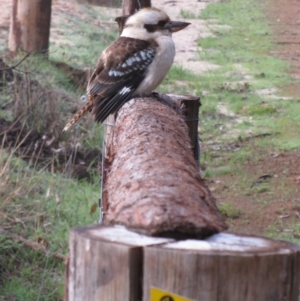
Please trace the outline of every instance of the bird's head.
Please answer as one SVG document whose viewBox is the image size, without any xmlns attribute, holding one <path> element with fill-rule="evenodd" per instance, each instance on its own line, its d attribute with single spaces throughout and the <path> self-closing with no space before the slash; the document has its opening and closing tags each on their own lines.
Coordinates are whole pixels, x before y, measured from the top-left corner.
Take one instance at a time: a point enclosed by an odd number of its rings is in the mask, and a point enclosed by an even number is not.
<svg viewBox="0 0 300 301">
<path fill-rule="evenodd" d="M 143 8 L 133 15 L 129 16 L 127 19 L 121 36 L 134 37 L 145 39 L 146 37 L 151 38 L 155 38 L 162 35 L 167 36 L 171 36 L 173 32 L 176 32 L 181 30 L 188 26 L 191 23 L 175 21 L 171 21 L 168 15 L 163 11 L 159 9 L 152 7 L 147 8 Z"/>
</svg>

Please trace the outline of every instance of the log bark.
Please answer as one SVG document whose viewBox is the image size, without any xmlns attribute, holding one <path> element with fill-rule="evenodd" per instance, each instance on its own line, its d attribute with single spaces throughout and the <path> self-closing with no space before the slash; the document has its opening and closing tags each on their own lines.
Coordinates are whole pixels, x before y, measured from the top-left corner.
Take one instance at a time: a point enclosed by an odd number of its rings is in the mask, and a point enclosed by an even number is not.
<svg viewBox="0 0 300 301">
<path fill-rule="evenodd" d="M 49 40 L 50 32 L 51 10 L 52 0 L 38 0 L 34 1 L 24 0 L 13 0 L 8 47 L 10 52 L 15 53 L 19 48 L 27 52 L 36 53 L 41 53 L 48 55 Z"/>
<path fill-rule="evenodd" d="M 103 188 L 104 218 L 104 224 L 120 224 L 137 231 L 151 235 L 173 237 L 177 238 L 184 237 L 204 237 L 225 230 L 227 227 L 221 214 L 217 209 L 214 198 L 199 174 L 197 164 L 193 157 L 187 126 L 182 115 L 175 110 L 153 98 L 136 98 L 127 103 L 119 110 L 115 125 L 112 129 L 112 143 L 106 152 L 104 174 L 105 178 Z"/>
<path fill-rule="evenodd" d="M 270 240 L 266 238 L 226 233 L 217 234 L 205 240 L 191 240 L 175 241 L 171 239 L 150 237 L 131 232 L 120 226 L 108 227 L 99 225 L 95 226 L 73 229 L 70 234 L 69 244 L 70 258 L 67 268 L 66 294 L 64 301 L 80 301 L 84 300 L 95 301 L 159 301 L 163 300 L 210 301 L 297 301 L 300 282 L 300 246 L 286 242 Z"/>
<path fill-rule="evenodd" d="M 151 0 L 123 0 L 123 15 L 129 15 L 133 14 L 138 10 L 141 8 L 147 7 L 151 7 Z"/>
</svg>

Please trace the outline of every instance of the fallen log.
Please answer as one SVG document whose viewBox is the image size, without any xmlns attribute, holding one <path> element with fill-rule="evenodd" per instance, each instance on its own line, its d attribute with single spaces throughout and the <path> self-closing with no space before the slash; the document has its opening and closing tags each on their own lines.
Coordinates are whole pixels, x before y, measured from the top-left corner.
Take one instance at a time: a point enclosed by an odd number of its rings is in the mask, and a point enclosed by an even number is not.
<svg viewBox="0 0 300 301">
<path fill-rule="evenodd" d="M 178 106 L 172 104 L 175 109 L 151 97 L 133 99 L 124 105 L 119 111 L 114 125 L 110 129 L 110 144 L 106 149 L 104 165 L 104 181 L 103 186 L 104 224 L 120 224 L 139 232 L 155 236 L 162 236 L 178 238 L 187 237 L 197 237 L 202 238 L 226 229 L 227 227 L 221 214 L 216 207 L 215 200 L 200 175 L 193 153 L 188 133 L 188 128 Z M 165 101 L 169 104 L 169 98 Z"/>
</svg>

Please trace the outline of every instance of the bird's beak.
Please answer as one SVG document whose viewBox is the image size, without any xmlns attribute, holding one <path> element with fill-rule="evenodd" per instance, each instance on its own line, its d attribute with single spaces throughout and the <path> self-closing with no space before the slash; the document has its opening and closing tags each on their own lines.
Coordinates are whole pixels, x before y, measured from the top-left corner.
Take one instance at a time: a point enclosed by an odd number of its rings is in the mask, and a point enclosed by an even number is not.
<svg viewBox="0 0 300 301">
<path fill-rule="evenodd" d="M 165 28 L 170 30 L 171 32 L 175 32 L 179 31 L 183 29 L 192 23 L 185 22 L 175 21 L 171 21 L 167 24 L 166 24 Z"/>
</svg>

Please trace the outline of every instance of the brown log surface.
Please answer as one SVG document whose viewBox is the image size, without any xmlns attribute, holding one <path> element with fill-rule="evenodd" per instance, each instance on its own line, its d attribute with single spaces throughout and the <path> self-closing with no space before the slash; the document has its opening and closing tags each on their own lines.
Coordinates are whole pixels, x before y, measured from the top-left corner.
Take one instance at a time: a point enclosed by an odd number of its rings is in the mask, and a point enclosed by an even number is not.
<svg viewBox="0 0 300 301">
<path fill-rule="evenodd" d="M 225 230 L 227 227 L 221 214 L 216 207 L 215 200 L 204 182 L 201 178 L 193 154 L 186 124 L 183 117 L 175 110 L 153 98 L 138 98 L 126 103 L 119 111 L 113 131 L 113 137 L 108 159 L 106 157 L 105 168 L 106 179 L 103 192 L 107 199 L 107 205 L 105 209 L 104 220 L 105 224 L 121 224 L 137 231 L 151 235 L 160 235 L 172 237 L 188 237 L 192 236 L 203 237 Z"/>
</svg>

